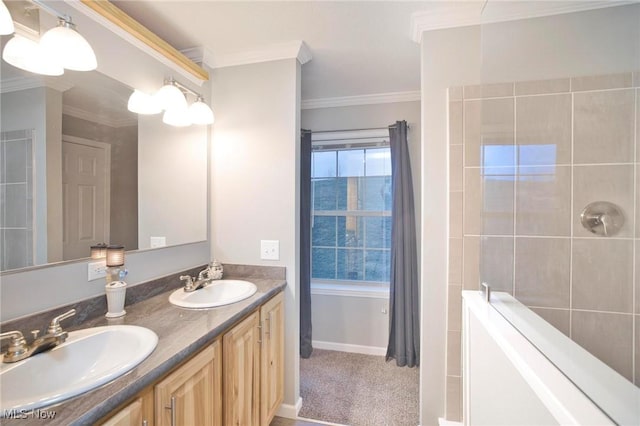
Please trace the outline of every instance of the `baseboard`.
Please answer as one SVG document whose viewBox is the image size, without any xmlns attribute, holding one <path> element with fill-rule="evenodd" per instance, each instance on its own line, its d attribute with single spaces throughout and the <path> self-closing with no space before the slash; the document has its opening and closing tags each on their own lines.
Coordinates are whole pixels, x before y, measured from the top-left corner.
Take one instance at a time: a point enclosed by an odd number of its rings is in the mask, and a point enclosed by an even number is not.
<svg viewBox="0 0 640 426">
<path fill-rule="evenodd" d="M 338 351 L 364 354 L 369 355 L 386 356 L 386 348 L 382 347 L 365 346 L 361 345 L 348 344 L 332 342 L 318 341 L 312 341 L 312 345 L 314 348 L 321 349 Z"/>
<path fill-rule="evenodd" d="M 302 399 L 303 398 L 299 397 L 295 405 L 287 404 L 281 404 L 281 405 L 276 413 L 276 416 L 286 418 L 292 419 L 296 419 L 300 410 L 302 406 Z"/>
<path fill-rule="evenodd" d="M 447 420 L 443 418 L 439 418 L 438 420 L 439 426 L 462 426 L 462 423 L 460 422 Z"/>
</svg>

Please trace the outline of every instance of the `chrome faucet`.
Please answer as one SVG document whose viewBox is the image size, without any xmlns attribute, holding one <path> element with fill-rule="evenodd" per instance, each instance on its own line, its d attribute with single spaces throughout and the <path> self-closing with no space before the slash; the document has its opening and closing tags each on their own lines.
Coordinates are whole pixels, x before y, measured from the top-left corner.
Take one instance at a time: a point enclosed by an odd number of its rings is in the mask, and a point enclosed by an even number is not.
<svg viewBox="0 0 640 426">
<path fill-rule="evenodd" d="M 180 276 L 180 280 L 185 281 L 184 292 L 192 292 L 197 290 L 205 286 L 210 280 L 201 278 L 201 272 L 198 279 L 194 281 L 193 277 L 186 275 Z"/>
<path fill-rule="evenodd" d="M 76 309 L 71 310 L 53 318 L 47 329 L 47 334 L 39 338 L 37 336 L 41 330 L 33 330 L 32 333 L 34 340 L 29 346 L 21 331 L 11 331 L 0 334 L 0 339 L 10 338 L 11 339 L 7 352 L 3 354 L 2 361 L 6 363 L 16 362 L 45 351 L 49 350 L 67 340 L 68 334 L 60 325 L 61 321 L 76 314 Z"/>
</svg>

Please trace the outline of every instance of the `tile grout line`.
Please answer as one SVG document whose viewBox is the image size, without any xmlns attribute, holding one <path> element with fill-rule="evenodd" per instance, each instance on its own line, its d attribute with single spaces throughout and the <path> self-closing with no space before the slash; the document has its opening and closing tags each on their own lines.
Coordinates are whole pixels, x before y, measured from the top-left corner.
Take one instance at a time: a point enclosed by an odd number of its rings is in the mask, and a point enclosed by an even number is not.
<svg viewBox="0 0 640 426">
<path fill-rule="evenodd" d="M 513 108 L 513 133 L 514 155 L 513 161 L 514 163 L 514 171 L 516 175 L 513 185 L 513 231 L 512 242 L 513 246 L 512 251 L 512 294 L 515 299 L 516 296 L 516 254 L 517 256 L 516 247 L 517 223 L 517 190 L 520 173 L 519 166 L 519 153 L 517 139 L 517 98 L 515 95 L 515 83 L 514 85 Z"/>
<path fill-rule="evenodd" d="M 575 134 L 574 130 L 575 106 L 575 101 L 573 92 L 571 92 L 571 158 L 570 156 L 571 167 L 570 186 L 571 190 L 570 199 L 570 232 L 569 247 L 570 251 L 569 256 L 569 331 L 569 338 L 573 340 L 573 253 L 574 231 L 574 168 Z M 572 79 L 570 79 L 570 90 L 572 87 Z"/>
<path fill-rule="evenodd" d="M 638 272 L 636 269 L 636 240 L 632 244 L 632 280 L 631 284 L 632 288 L 632 312 L 635 316 L 632 316 L 632 345 L 631 350 L 632 360 L 632 382 L 638 385 L 636 379 L 638 367 L 636 362 L 637 356 L 638 343 L 636 339 L 637 332 L 636 327 L 637 322 L 635 317 L 636 311 L 636 300 L 637 296 L 636 291 L 636 276 Z M 636 163 L 638 151 L 637 144 L 638 146 L 638 124 L 637 120 L 638 114 L 638 89 L 636 89 L 634 95 L 634 113 L 633 117 L 634 127 L 634 154 L 633 152 L 634 168 L 633 197 L 634 201 L 633 206 L 634 212 L 633 219 L 634 223 L 632 236 L 636 238 L 638 226 L 637 220 L 638 214 L 637 196 L 638 190 L 637 186 L 638 176 L 638 168 Z"/>
</svg>

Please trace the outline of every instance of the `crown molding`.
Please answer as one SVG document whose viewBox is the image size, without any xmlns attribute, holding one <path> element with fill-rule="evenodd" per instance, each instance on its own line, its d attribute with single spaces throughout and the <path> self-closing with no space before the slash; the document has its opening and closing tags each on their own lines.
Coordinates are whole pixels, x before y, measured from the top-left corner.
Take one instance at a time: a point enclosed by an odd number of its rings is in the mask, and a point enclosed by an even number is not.
<svg viewBox="0 0 640 426">
<path fill-rule="evenodd" d="M 595 1 L 537 2 L 503 3 L 500 11 L 494 11 L 483 16 L 482 11 L 485 1 L 457 2 L 443 2 L 432 4 L 429 11 L 416 12 L 412 14 L 410 22 L 412 38 L 414 42 L 420 43 L 422 38 L 422 32 L 475 25 L 496 23 L 585 11 L 618 6 L 637 4 L 639 0 L 611 1 Z"/>
<path fill-rule="evenodd" d="M 286 59 L 296 59 L 301 65 L 307 63 L 313 58 L 310 50 L 304 41 L 298 40 L 283 43 L 273 44 L 261 49 L 248 51 L 216 55 L 206 48 L 203 49 L 202 55 L 202 63 L 213 69 L 240 65 L 244 65 Z M 196 54 L 198 48 L 193 49 L 188 49 L 190 54 Z"/>
<path fill-rule="evenodd" d="M 54 78 L 36 77 L 29 77 L 25 76 L 23 77 L 15 77 L 2 80 L 0 86 L 0 93 L 7 93 L 24 90 L 41 87 L 48 87 L 61 92 L 68 90 L 74 85 Z"/>
<path fill-rule="evenodd" d="M 353 96 L 309 99 L 301 101 L 301 109 L 313 109 L 335 107 L 366 105 L 405 102 L 413 102 L 421 100 L 421 91 L 408 91 L 406 92 L 395 92 L 376 94 Z"/>
<path fill-rule="evenodd" d="M 99 124 L 115 128 L 131 126 L 137 124 L 137 118 L 131 118 L 116 120 L 78 108 L 67 105 L 63 105 L 62 112 L 64 115 L 68 115 L 77 118 L 93 122 Z"/>
</svg>

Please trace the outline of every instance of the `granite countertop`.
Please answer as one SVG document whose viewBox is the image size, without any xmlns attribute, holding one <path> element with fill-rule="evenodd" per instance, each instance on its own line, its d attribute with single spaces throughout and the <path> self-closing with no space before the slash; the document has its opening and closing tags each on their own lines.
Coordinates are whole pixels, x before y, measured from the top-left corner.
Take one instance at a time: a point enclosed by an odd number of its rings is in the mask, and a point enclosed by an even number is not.
<svg viewBox="0 0 640 426">
<path fill-rule="evenodd" d="M 285 279 L 261 278 L 244 275 L 241 269 L 235 269 L 241 273 L 229 276 L 225 273 L 224 279 L 242 279 L 253 282 L 257 287 L 257 291 L 252 297 L 230 305 L 209 309 L 197 310 L 180 308 L 169 304 L 168 298 L 173 289 L 126 307 L 127 314 L 123 317 L 115 319 L 106 319 L 103 315 L 75 326 L 69 327 L 68 332 L 77 329 L 108 325 L 119 325 L 124 324 L 142 326 L 154 331 L 158 336 L 158 343 L 151 355 L 131 371 L 109 383 L 79 396 L 56 405 L 42 408 L 41 413 L 56 412 L 53 419 L 40 419 L 28 412 L 26 419 L 0 419 L 2 425 L 91 425 L 146 388 L 218 337 L 231 326 L 275 295 L 283 290 L 286 285 Z"/>
</svg>

